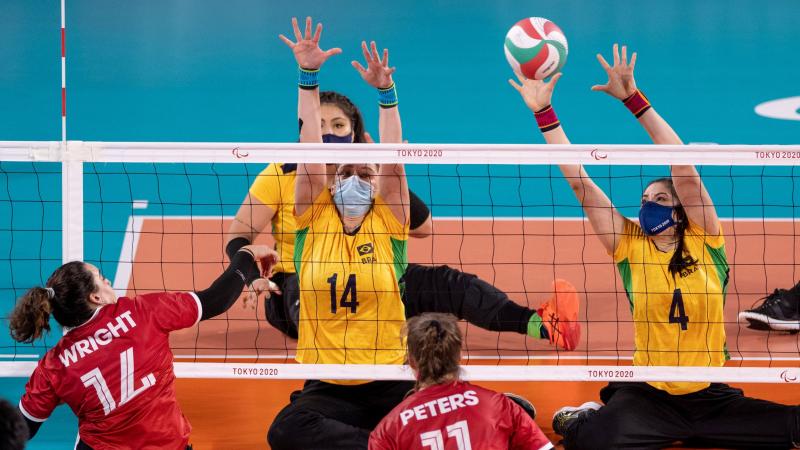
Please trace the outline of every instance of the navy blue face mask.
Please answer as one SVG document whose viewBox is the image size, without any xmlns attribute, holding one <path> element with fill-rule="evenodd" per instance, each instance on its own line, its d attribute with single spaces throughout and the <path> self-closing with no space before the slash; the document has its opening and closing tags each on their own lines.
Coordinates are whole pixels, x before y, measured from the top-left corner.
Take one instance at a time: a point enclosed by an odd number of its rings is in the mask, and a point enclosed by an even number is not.
<svg viewBox="0 0 800 450">
<path fill-rule="evenodd" d="M 675 225 L 675 222 L 672 217 L 674 209 L 673 207 L 664 206 L 652 201 L 647 201 L 642 206 L 639 213 L 639 221 L 644 233 L 649 236 L 656 235 Z"/>
<path fill-rule="evenodd" d="M 351 133 L 345 136 L 338 136 L 334 134 L 323 134 L 322 139 L 323 143 L 352 143 L 353 138 Z"/>
</svg>

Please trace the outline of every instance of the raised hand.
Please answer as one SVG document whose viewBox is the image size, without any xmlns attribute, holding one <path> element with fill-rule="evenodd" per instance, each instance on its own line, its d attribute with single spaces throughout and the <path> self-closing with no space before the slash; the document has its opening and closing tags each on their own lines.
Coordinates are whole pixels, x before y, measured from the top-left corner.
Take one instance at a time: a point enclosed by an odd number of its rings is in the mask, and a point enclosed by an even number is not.
<svg viewBox="0 0 800 450">
<path fill-rule="evenodd" d="M 608 80 L 606 84 L 592 86 L 591 90 L 604 92 L 618 99 L 623 100 L 636 92 L 636 85 L 633 73 L 637 56 L 636 51 L 632 55 L 629 62 L 627 58 L 627 47 L 623 45 L 620 58 L 619 47 L 616 43 L 613 46 L 613 67 L 608 64 L 601 54 L 597 53 L 597 58 L 599 62 L 608 75 Z"/>
<path fill-rule="evenodd" d="M 563 73 L 558 73 L 551 77 L 550 82 L 545 82 L 541 80 L 531 79 L 525 78 L 522 74 L 517 73 L 520 84 L 511 79 L 508 80 L 509 84 L 517 90 L 520 94 L 528 107 L 534 112 L 538 111 L 550 105 L 555 86 Z"/>
<path fill-rule="evenodd" d="M 279 37 L 284 43 L 292 49 L 296 60 L 299 66 L 308 69 L 319 69 L 326 60 L 331 56 L 338 54 L 343 51 L 339 48 L 334 48 L 327 50 L 322 50 L 319 45 L 319 41 L 322 33 L 322 24 L 318 22 L 313 37 L 311 33 L 312 25 L 312 21 L 311 17 L 306 17 L 305 30 L 305 35 L 301 34 L 297 19 L 293 17 L 292 22 L 296 43 L 280 33 Z"/>
<path fill-rule="evenodd" d="M 246 308 L 255 309 L 257 304 L 258 298 L 262 293 L 266 293 L 266 297 L 267 299 L 271 298 L 272 293 L 280 294 L 282 293 L 278 285 L 267 278 L 258 278 L 251 283 L 243 300 L 243 307 Z"/>
<path fill-rule="evenodd" d="M 371 41 L 369 50 L 365 41 L 362 41 L 362 49 L 367 65 L 366 69 L 357 61 L 352 61 L 352 65 L 367 83 L 376 88 L 388 88 L 393 84 L 392 75 L 397 68 L 388 66 L 389 56 L 388 49 L 384 49 L 382 57 L 378 52 L 375 41 Z"/>
</svg>

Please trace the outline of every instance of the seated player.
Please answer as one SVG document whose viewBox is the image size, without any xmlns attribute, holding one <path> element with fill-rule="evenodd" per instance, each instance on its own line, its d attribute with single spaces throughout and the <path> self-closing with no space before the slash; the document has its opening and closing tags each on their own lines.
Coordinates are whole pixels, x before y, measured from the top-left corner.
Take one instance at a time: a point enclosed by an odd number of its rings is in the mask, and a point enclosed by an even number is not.
<svg viewBox="0 0 800 450">
<path fill-rule="evenodd" d="M 697 170 L 691 165 L 672 165 L 670 178 L 656 179 L 647 184 L 642 194 L 638 223 L 623 216 L 581 165 L 561 165 L 561 170 L 584 210 L 599 240 L 618 267 L 632 309 L 635 345 L 633 364 L 639 366 L 683 366 L 722 367 L 727 357 L 723 310 L 728 274 L 724 234 L 713 203 Z M 657 381 L 653 382 L 613 382 L 600 391 L 604 406 L 591 402 L 557 411 L 553 419 L 553 431 L 563 436 L 565 449 L 664 448 L 680 441 L 690 446 L 733 448 L 788 448 L 800 442 L 800 408 L 746 397 L 741 390 L 722 383 Z M 633 75 L 636 54 L 627 62 L 626 46 L 620 55 L 615 44 L 613 68 L 598 54 L 599 61 L 609 76 L 608 84 L 593 87 L 624 102 L 656 144 L 682 145 L 680 138 L 636 87 Z M 559 77 L 557 73 L 549 83 L 520 77 L 520 85 L 511 81 L 535 116 L 548 145 L 570 143 L 551 106 L 553 90 Z"/>
<path fill-rule="evenodd" d="M 60 403 L 66 403 L 78 417 L 79 437 L 75 449 L 187 449 L 191 427 L 182 413 L 175 394 L 172 350 L 169 345 L 169 333 L 195 324 L 223 313 L 235 302 L 245 285 L 260 276 L 256 261 L 261 261 L 264 273 L 268 275 L 277 259 L 277 253 L 262 244 L 238 248 L 229 266 L 205 291 L 144 294 L 133 298 L 117 297 L 109 282 L 94 265 L 78 261 L 66 263 L 54 271 L 44 287 L 32 287 L 18 302 L 10 316 L 11 337 L 20 342 L 29 343 L 41 337 L 49 328 L 50 314 L 64 329 L 64 334 L 39 362 L 28 382 L 19 406 L 29 428 L 29 438 L 33 438 L 41 425 Z"/>
<path fill-rule="evenodd" d="M 409 263 L 403 276 L 405 291 L 402 297 L 407 318 L 423 312 L 447 312 L 490 331 L 509 331 L 545 339 L 565 350 L 573 350 L 580 340 L 580 325 L 578 321 L 579 302 L 577 294 L 570 296 L 562 295 L 563 302 L 544 301 L 535 311 L 510 300 L 506 293 L 476 276 L 445 266 L 432 266 Z M 258 175 L 230 226 L 227 242 L 234 247 L 251 243 L 270 226 L 282 261 L 271 281 L 258 279 L 253 286 L 256 292 L 271 290 L 271 294 L 265 299 L 265 314 L 268 322 L 289 337 L 297 340 L 297 325 L 299 318 L 299 294 L 293 261 L 296 225 L 293 214 L 297 164 L 272 163 Z M 361 143 L 372 142 L 365 130 L 361 111 L 346 96 L 332 91 L 319 92 L 322 143 Z M 388 50 L 381 58 L 373 41 L 370 49 L 362 42 L 362 49 L 367 68 L 353 60 L 353 65 L 368 84 L 380 92 L 393 91 L 393 68 L 388 68 Z M 410 191 L 410 237 L 426 237 L 432 230 L 430 211 L 422 200 Z M 396 99 L 383 101 L 379 114 L 379 128 L 383 133 L 401 130 Z M 574 292 L 574 288 L 563 281 L 560 288 Z M 318 48 L 318 44 L 310 43 L 311 48 Z"/>
<path fill-rule="evenodd" d="M 793 334 L 800 331 L 800 281 L 796 285 L 789 289 L 775 289 L 773 293 L 765 297 L 760 305 L 739 313 L 739 320 L 747 320 L 749 328 L 760 330 L 764 330 L 787 331 Z"/>
<path fill-rule="evenodd" d="M 551 449 L 553 445 L 525 410 L 509 397 L 459 379 L 462 342 L 462 336 L 455 316 L 439 313 L 426 313 L 409 319 L 405 328 L 408 350 L 408 363 L 415 373 L 416 381 L 414 392 L 404 400 L 385 417 L 370 435 L 369 450 L 406 450 L 424 449 L 443 450 L 447 448 L 494 450 Z"/>
</svg>

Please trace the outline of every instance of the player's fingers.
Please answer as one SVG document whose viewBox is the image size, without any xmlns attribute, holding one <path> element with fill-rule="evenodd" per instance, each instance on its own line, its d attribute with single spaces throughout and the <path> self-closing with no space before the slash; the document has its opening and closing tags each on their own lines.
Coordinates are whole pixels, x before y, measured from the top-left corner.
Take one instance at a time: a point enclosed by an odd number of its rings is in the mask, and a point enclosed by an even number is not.
<svg viewBox="0 0 800 450">
<path fill-rule="evenodd" d="M 371 54 L 373 58 L 376 62 L 380 62 L 380 54 L 379 54 L 377 49 L 376 42 L 375 41 L 371 41 L 370 45 L 371 49 Z"/>
<path fill-rule="evenodd" d="M 371 61 L 371 57 L 366 43 L 365 41 L 362 41 L 361 48 L 362 46 L 362 52 L 365 59 L 367 63 L 367 65 L 369 65 Z"/>
<path fill-rule="evenodd" d="M 591 88 L 592 91 L 607 91 L 608 87 L 608 85 L 593 85 Z"/>
<path fill-rule="evenodd" d="M 559 72 L 551 77 L 551 80 L 547 83 L 550 88 L 554 90 L 555 86 L 560 78 L 562 77 L 563 73 Z"/>
<path fill-rule="evenodd" d="M 312 39 L 314 43 L 318 44 L 320 40 L 323 27 L 322 23 L 318 23 L 315 33 Z"/>
<path fill-rule="evenodd" d="M 305 26 L 305 30 L 304 39 L 309 40 L 307 39 L 311 39 L 311 34 L 312 20 L 310 16 L 307 16 Z"/>
<path fill-rule="evenodd" d="M 611 68 L 607 61 L 604 58 L 599 52 L 596 56 L 598 61 L 604 70 L 608 71 L 607 72 L 611 70 Z"/>
<path fill-rule="evenodd" d="M 294 48 L 296 44 L 292 41 L 283 35 L 281 34 L 279 34 L 279 39 L 280 39 L 288 46 L 293 49 Z"/>
<path fill-rule="evenodd" d="M 351 62 L 352 66 L 363 76 L 366 74 L 366 70 L 359 62 L 354 60 L 354 61 Z"/>
<path fill-rule="evenodd" d="M 620 61 L 619 51 L 619 47 L 617 43 L 616 43 L 614 44 L 613 45 L 613 58 L 614 66 L 618 65 Z"/>
<path fill-rule="evenodd" d="M 362 135 L 365 142 L 366 143 L 374 143 L 374 141 L 369 132 L 365 131 L 364 131 L 363 135 Z"/>
<path fill-rule="evenodd" d="M 632 56 L 631 57 L 630 63 L 629 65 L 632 71 L 634 69 L 637 57 L 637 52 L 633 52 Z"/>
<path fill-rule="evenodd" d="M 512 79 L 508 79 L 509 84 L 520 93 L 522 92 L 522 86 L 518 84 Z"/>
<path fill-rule="evenodd" d="M 627 47 L 628 46 L 624 45 L 622 47 L 622 54 L 621 61 L 623 66 L 626 66 L 627 64 Z"/>
<path fill-rule="evenodd" d="M 396 70 L 396 67 L 391 67 L 393 68 L 389 68 L 387 72 L 387 75 L 391 76 Z"/>
<path fill-rule="evenodd" d="M 292 20 L 292 24 L 294 33 L 295 34 L 296 42 L 298 42 L 302 40 L 302 35 L 299 28 L 299 24 L 297 18 L 293 16 Z"/>
<path fill-rule="evenodd" d="M 333 48 L 326 51 L 325 52 L 326 57 L 329 57 L 338 54 L 342 53 L 342 49 L 340 48 Z"/>
<path fill-rule="evenodd" d="M 388 67 L 389 55 L 388 49 L 384 49 L 383 52 L 383 65 L 384 67 Z"/>
</svg>

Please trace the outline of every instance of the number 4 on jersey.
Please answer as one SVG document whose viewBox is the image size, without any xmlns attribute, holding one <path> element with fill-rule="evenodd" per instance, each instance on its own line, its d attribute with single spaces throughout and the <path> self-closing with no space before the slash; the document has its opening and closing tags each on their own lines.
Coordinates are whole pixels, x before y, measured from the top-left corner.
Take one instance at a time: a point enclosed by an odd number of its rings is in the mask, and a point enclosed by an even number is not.
<svg viewBox="0 0 800 450">
<path fill-rule="evenodd" d="M 669 323 L 678 323 L 683 331 L 688 329 L 689 318 L 685 313 L 685 309 L 680 289 L 675 289 L 669 313 Z"/>
</svg>

